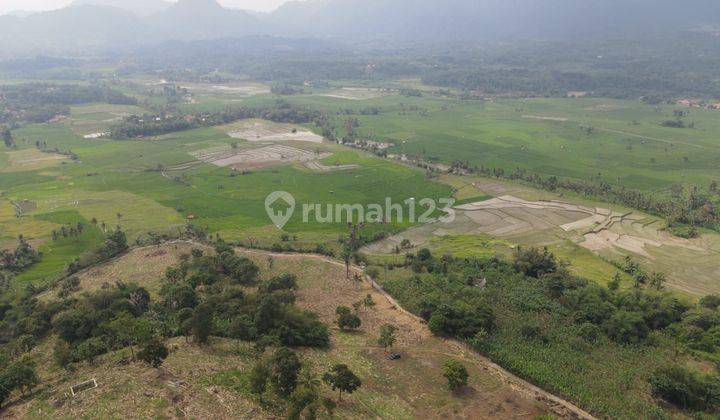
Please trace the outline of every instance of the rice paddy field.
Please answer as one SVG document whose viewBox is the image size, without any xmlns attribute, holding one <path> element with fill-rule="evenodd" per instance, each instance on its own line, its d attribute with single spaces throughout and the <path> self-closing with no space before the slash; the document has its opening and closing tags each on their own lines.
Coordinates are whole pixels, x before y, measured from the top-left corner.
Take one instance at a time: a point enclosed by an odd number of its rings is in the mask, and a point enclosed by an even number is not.
<svg viewBox="0 0 720 420">
<path fill-rule="evenodd" d="M 438 94 L 424 86 L 420 97 L 402 96 L 397 89 L 409 83 L 401 81 L 385 86 L 334 83 L 324 89 L 306 88 L 302 94 L 277 97 L 264 84 L 244 81 L 226 85 L 188 84 L 180 110 L 218 110 L 229 105 L 270 105 L 279 99 L 324 111 L 342 131 L 348 117 L 359 119 L 358 138 L 382 145 L 393 160 L 325 140 L 317 127 L 248 120 L 133 140 L 109 140 L 100 135 L 125 116 L 152 112 L 150 108 L 95 104 L 73 107 L 69 116 L 47 124 L 27 125 L 13 132 L 18 147 L 0 150 L 0 249 L 11 249 L 21 234 L 42 253 L 42 261 L 13 278 L 13 288 L 47 284 L 65 274 L 68 263 L 103 243 L 104 234 L 119 225 L 132 242 L 150 232 L 173 233 L 192 223 L 228 240 L 268 247 L 286 242 L 298 249 L 312 249 L 320 243 L 338 252 L 340 237 L 347 234 L 347 223 L 304 222 L 298 209 L 280 230 L 268 216 L 265 199 L 273 191 L 288 191 L 301 204 L 384 204 L 388 198 L 408 211 L 407 199 L 454 197 L 455 218 L 451 223 L 395 221 L 367 225 L 363 234 L 380 238 L 360 250 L 386 276 L 410 276 L 410 271 L 386 266 L 426 246 L 436 255 L 450 254 L 460 257 L 511 256 L 519 246 L 549 247 L 577 275 L 605 285 L 618 271 L 614 263 L 629 255 L 647 270 L 666 272 L 668 289 L 689 300 L 720 291 L 720 235 L 704 230 L 699 238 L 687 240 L 672 236 L 660 218 L 612 204 L 542 191 L 520 184 L 484 177 L 429 174 L 401 158 L 404 154 L 447 166 L 460 159 L 472 166 L 524 168 L 534 173 L 582 179 L 598 177 L 612 184 L 663 194 L 674 184 L 706 186 L 720 178 L 719 112 L 694 109 L 683 119 L 694 128 L 662 128 L 677 107 L 606 99 L 491 99 L 468 102 Z M 332 352 L 303 351 L 304 359 L 316 361 L 319 371 L 340 360 L 362 374 L 366 387 L 338 408 L 341 416 L 357 418 L 463 417 L 467 418 L 536 416 L 548 412 L 542 400 L 491 372 L 490 363 L 472 351 L 432 336 L 423 324 L 368 285 L 347 282 L 342 262 L 311 255 L 278 254 L 238 249 L 261 266 L 266 276 L 293 271 L 300 280 L 299 304 L 332 325 L 336 305 L 355 302 L 370 293 L 380 305 L 363 315 L 363 330 L 351 335 L 334 331 Z M 102 388 L 71 404 L 52 406 L 44 401 L 17 406 L 15 416 L 33 418 L 49 413 L 65 417 L 86 417 L 92 408 L 108 417 L 128 407 L 159 416 L 212 416 L 273 418 L 278 416 L 259 407 L 247 392 L 248 344 L 216 339 L 205 353 L 181 340 L 171 341 L 172 352 L 163 371 L 116 365 L 122 354 L 111 354 L 71 375 L 43 362 L 42 377 L 53 379 L 49 389 L 64 389 L 78 378 L 97 377 Z M 573 365 L 552 348 L 537 344 L 514 353 L 515 330 L 498 336 L 488 354 L 502 364 L 596 412 L 622 418 L 633 412 L 653 415 L 645 382 L 637 382 L 649 366 L 662 365 L 669 355 L 627 347 L 596 350 L 573 349 Z M 196 244 L 166 244 L 155 247 L 137 247 L 116 259 L 78 273 L 82 291 L 101 290 L 109 279 L 142 284 L 156 295 L 163 272 Z M 458 354 L 471 365 L 471 393 L 450 398 L 438 379 L 444 358 Z M 379 324 L 391 321 L 402 325 L 399 346 L 404 361 L 389 366 L 384 353 L 374 345 Z M 144 97 L 131 87 L 155 82 L 135 81 L 123 90 L 144 100 L 145 106 L 163 105 L 157 97 Z M 79 235 L 53 239 L 51 232 L 80 223 L 86 227 Z M 500 321 L 512 324 L 523 322 L 517 314 L 501 313 Z M 38 360 L 49 357 L 52 339 L 37 349 Z M 622 288 L 633 287 L 633 278 L 621 273 Z M 617 383 L 627 383 L 625 395 L 618 395 Z M 557 377 L 557 366 L 572 374 Z M 528 349 L 532 358 L 515 358 Z M 53 290 L 41 296 L 52 300 Z"/>
<path fill-rule="evenodd" d="M 426 94 L 418 99 L 395 94 L 364 100 L 351 101 L 325 97 L 291 97 L 288 101 L 309 104 L 324 109 L 379 107 L 379 115 L 360 115 L 360 132 L 373 139 L 395 143 L 388 153 L 406 154 L 447 163 L 458 161 L 468 162 L 472 166 L 498 167 L 510 171 L 520 167 L 541 175 L 587 179 L 598 176 L 609 183 L 649 191 L 662 190 L 675 183 L 689 183 L 705 187 L 712 181 L 720 178 L 720 144 L 716 135 L 720 129 L 720 111 L 667 105 L 654 106 L 639 102 L 597 98 L 554 99 L 491 99 L 483 101 L 463 101 Z M 689 111 L 684 119 L 687 125 L 694 123 L 694 128 L 671 128 L 660 125 L 663 121 L 675 119 L 674 110 Z"/>
<path fill-rule="evenodd" d="M 237 127 L 205 128 L 140 140 L 115 141 L 99 138 L 83 138 L 88 130 L 105 130 L 112 124 L 108 116 L 128 111 L 127 107 L 107 105 L 88 106 L 93 112 L 74 112 L 72 121 L 27 126 L 15 131 L 18 149 L 0 152 L 0 244 L 10 249 L 18 235 L 23 235 L 44 252 L 44 261 L 18 277 L 17 281 L 42 283 L 63 272 L 65 265 L 101 240 L 101 228 L 108 230 L 120 225 L 132 241 L 144 233 L 174 231 L 191 222 L 229 240 L 246 241 L 250 239 L 268 246 L 280 241 L 281 232 L 268 218 L 265 207 L 265 196 L 279 190 L 291 192 L 298 203 L 326 204 L 345 203 L 384 203 L 387 196 L 399 204 L 411 197 L 439 198 L 451 195 L 451 187 L 425 178 L 424 172 L 330 143 L 317 136 L 310 142 L 282 135 L 292 132 L 293 127 L 266 122 L 262 128 L 269 138 L 249 140 L 247 134 L 231 136 Z M 347 231 L 346 223 L 303 223 L 301 211 L 297 211 L 284 230 L 293 237 L 294 245 L 313 247 L 319 243 L 337 244 L 337 237 Z M 51 232 L 67 224 L 81 222 L 89 227 L 94 219 L 98 222 L 98 234 L 65 239 L 72 247 L 50 240 Z M 66 159 L 63 155 L 41 152 L 34 145 L 40 140 L 47 143 L 47 149 L 74 152 L 78 160 Z M 395 232 L 410 226 L 409 221 L 374 227 L 368 230 Z M 83 124 L 82 117 L 105 123 L 78 132 L 75 128 Z M 66 214 L 73 214 L 72 220 L 58 221 Z M 296 127 L 296 132 L 310 133 L 306 127 Z"/>
<path fill-rule="evenodd" d="M 21 233 L 43 250 L 48 261 L 20 276 L 24 282 L 43 282 L 88 247 L 101 240 L 91 232 L 63 247 L 49 240 L 51 230 L 60 228 L 57 215 L 72 214 L 75 220 L 88 224 L 93 218 L 109 229 L 120 225 L 132 240 L 147 232 L 169 232 L 193 223 L 227 239 L 271 245 L 283 234 L 269 219 L 263 202 L 269 193 L 280 190 L 292 193 L 298 203 L 325 204 L 359 203 L 365 205 L 384 202 L 387 196 L 397 203 L 416 197 L 442 198 L 452 196 L 463 206 L 506 195 L 530 201 L 563 200 L 571 205 L 588 205 L 580 198 L 560 197 L 514 184 L 457 177 L 428 178 L 422 170 L 323 140 L 315 127 L 273 123 L 259 120 L 239 121 L 226 126 L 197 129 L 144 139 L 115 141 L 95 137 L 124 116 L 151 112 L 143 107 L 93 104 L 73 107 L 70 117 L 48 124 L 30 125 L 14 131 L 18 149 L 0 151 L 0 245 L 9 248 Z M 436 94 L 431 87 L 423 87 L 421 97 L 401 96 L 398 87 L 419 87 L 413 81 L 398 81 L 381 85 L 333 82 L 326 88 L 305 87 L 302 94 L 282 97 L 285 101 L 327 112 L 341 128 L 348 112 L 359 120 L 358 137 L 389 145 L 388 155 L 408 155 L 447 165 L 458 160 L 485 167 L 524 168 L 534 173 L 584 179 L 596 176 L 616 185 L 662 193 L 675 183 L 705 186 L 720 177 L 719 111 L 690 109 L 684 120 L 694 128 L 671 128 L 660 126 L 678 107 L 608 99 L 493 99 L 466 101 Z M 667 271 L 679 290 L 695 296 L 719 290 L 718 236 L 708 232 L 694 243 L 681 243 L 665 234 L 662 221 L 641 214 L 588 237 L 591 226 L 583 221 L 600 215 L 557 210 L 495 209 L 500 226 L 467 219 L 474 229 L 460 223 L 445 232 L 407 222 L 368 227 L 368 235 L 380 230 L 395 235 L 406 229 L 414 244 L 460 255 L 510 254 L 516 245 L 548 245 L 571 262 L 579 274 L 604 283 L 617 271 L 609 262 L 630 254 L 652 269 Z M 216 110 L 231 105 L 268 105 L 279 99 L 264 84 L 247 81 L 224 85 L 188 84 L 181 110 Z M 298 210 L 284 228 L 296 246 L 310 248 L 319 243 L 334 244 L 346 230 L 345 224 L 304 223 Z M 159 99 L 142 95 L 136 86 L 151 87 L 163 81 L 136 80 L 121 89 L 154 105 Z M 35 141 L 46 141 L 48 149 L 77 154 L 78 160 L 35 149 Z M 380 242 L 371 254 L 388 259 L 389 243 Z M 592 203 L 593 207 L 621 213 L 631 211 L 604 203 Z M 581 223 L 572 229 L 561 229 L 571 223 Z"/>
</svg>

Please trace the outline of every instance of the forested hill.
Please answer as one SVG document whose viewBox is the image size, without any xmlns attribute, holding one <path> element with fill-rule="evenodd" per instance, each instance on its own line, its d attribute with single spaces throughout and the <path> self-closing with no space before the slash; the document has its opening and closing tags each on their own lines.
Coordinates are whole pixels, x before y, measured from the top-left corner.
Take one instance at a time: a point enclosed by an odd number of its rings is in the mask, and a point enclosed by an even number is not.
<svg viewBox="0 0 720 420">
<path fill-rule="evenodd" d="M 720 21 L 720 3 L 712 0 L 689 0 L 681 2 L 666 0 L 331 0 L 312 0 L 288 3 L 271 14 L 254 14 L 222 7 L 214 0 L 181 0 L 174 4 L 149 3 L 145 11 L 135 2 L 126 3 L 103 0 L 84 0 L 80 3 L 56 11 L 34 14 L 24 18 L 9 16 L 0 17 L 0 45 L 5 53 L 16 51 L 34 52 L 65 51 L 79 52 L 89 48 L 98 49 L 122 45 L 150 45 L 169 40 L 219 39 L 253 35 L 279 35 L 293 37 L 333 38 L 354 41 L 382 40 L 406 42 L 410 41 L 495 40 L 535 38 L 559 40 L 574 40 L 580 37 L 629 37 L 642 34 L 716 28 Z"/>
</svg>

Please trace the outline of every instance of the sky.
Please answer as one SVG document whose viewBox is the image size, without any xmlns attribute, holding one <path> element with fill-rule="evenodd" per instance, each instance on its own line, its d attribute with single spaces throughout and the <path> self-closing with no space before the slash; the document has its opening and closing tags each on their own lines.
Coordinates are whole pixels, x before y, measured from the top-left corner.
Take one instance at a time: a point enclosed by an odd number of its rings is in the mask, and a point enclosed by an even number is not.
<svg viewBox="0 0 720 420">
<path fill-rule="evenodd" d="M 69 5 L 74 0 L 0 0 L 0 15 L 13 11 L 33 11 L 57 9 Z M 259 11 L 270 11 L 275 9 L 288 0 L 219 0 L 220 3 L 228 7 L 233 7 Z"/>
</svg>

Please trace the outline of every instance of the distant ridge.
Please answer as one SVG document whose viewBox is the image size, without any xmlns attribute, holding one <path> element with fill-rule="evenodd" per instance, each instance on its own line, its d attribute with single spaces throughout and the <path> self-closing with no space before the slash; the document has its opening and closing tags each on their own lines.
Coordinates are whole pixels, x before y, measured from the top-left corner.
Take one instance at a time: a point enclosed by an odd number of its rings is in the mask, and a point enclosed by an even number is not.
<svg viewBox="0 0 720 420">
<path fill-rule="evenodd" d="M 288 2 L 273 13 L 260 14 L 225 8 L 213 0 L 182 0 L 172 3 L 161 0 L 77 0 L 72 6 L 51 12 L 37 13 L 26 17 L 0 16 L 0 47 L 7 51 L 56 52 L 135 45 L 154 45 L 171 40 L 203 40 L 262 35 L 323 38 L 345 40 L 369 40 L 386 42 L 527 39 L 573 40 L 584 37 L 618 38 L 651 33 L 668 33 L 717 26 L 720 22 L 720 1 L 714 0 L 569 0 L 313 0 Z"/>
<path fill-rule="evenodd" d="M 140 17 L 145 17 L 162 11 L 172 6 L 172 3 L 164 0 L 75 0 L 72 4 L 77 6 L 82 5 L 102 6 L 113 7 L 134 13 L 135 14 Z"/>
</svg>

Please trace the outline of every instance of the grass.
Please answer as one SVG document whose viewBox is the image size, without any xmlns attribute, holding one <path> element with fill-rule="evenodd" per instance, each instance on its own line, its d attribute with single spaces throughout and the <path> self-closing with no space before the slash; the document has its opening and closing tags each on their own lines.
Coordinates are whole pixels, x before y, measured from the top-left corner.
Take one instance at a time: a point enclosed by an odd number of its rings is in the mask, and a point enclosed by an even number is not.
<svg viewBox="0 0 720 420">
<path fill-rule="evenodd" d="M 473 185 L 475 177 L 440 176 L 439 182 L 427 179 L 424 172 L 335 145 L 318 146 L 334 154 L 324 164 L 358 165 L 357 169 L 322 174 L 294 165 L 256 171 L 242 176 L 231 176 L 230 170 L 205 164 L 162 173 L 155 170 L 191 162 L 190 152 L 235 142 L 220 128 L 202 128 L 141 140 L 115 141 L 82 139 L 81 133 L 104 131 L 120 116 L 144 111 L 139 107 L 95 104 L 73 107 L 70 118 L 60 123 L 31 125 L 14 131 L 20 150 L 0 152 L 0 241 L 5 244 L 20 233 L 44 243 L 57 224 L 31 216 L 72 209 L 86 220 L 96 219 L 112 227 L 120 225 L 132 239 L 147 231 L 168 231 L 182 227 L 192 214 L 193 222 L 227 239 L 272 245 L 282 233 L 267 219 L 263 199 L 272 191 L 285 190 L 293 194 L 299 204 L 384 203 L 386 196 L 399 203 L 410 197 L 440 198 L 453 194 L 460 204 L 481 201 L 500 193 L 480 190 Z M 448 164 L 459 159 L 478 166 L 503 167 L 509 172 L 519 166 L 541 174 L 586 179 L 599 173 L 607 182 L 658 192 L 677 182 L 705 184 L 719 177 L 720 149 L 713 135 L 720 127 L 715 111 L 691 110 L 697 128 L 680 130 L 659 126 L 675 107 L 665 106 L 659 110 L 638 102 L 603 99 L 555 99 L 463 101 L 426 95 L 418 99 L 391 94 L 359 101 L 317 96 L 311 88 L 307 94 L 287 97 L 288 102 L 306 105 L 337 115 L 340 110 L 359 111 L 372 105 L 381 108 L 379 115 L 359 115 L 361 136 L 395 144 L 388 153 L 414 155 Z M 276 96 L 264 94 L 254 96 L 197 85 L 195 103 L 182 105 L 187 110 L 218 110 L 232 103 L 251 106 L 272 104 Z M 284 230 L 297 238 L 293 246 L 311 248 L 319 242 L 334 245 L 346 228 L 344 224 L 303 223 L 297 211 Z M 608 263 L 576 247 L 560 244 L 555 251 L 572 261 L 576 272 L 601 283 L 613 275 Z M 49 147 L 78 154 L 79 162 L 17 168 L 11 156 L 35 153 L 34 142 L 42 139 Z M 473 254 L 487 252 L 487 237 L 452 239 L 435 244 L 443 251 Z M 13 216 L 10 201 L 36 201 L 37 209 L 19 220 Z M 553 195 L 508 183 L 511 193 L 526 199 L 548 198 Z M 408 222 L 368 227 L 367 236 L 382 230 L 390 234 L 411 226 Z M 589 135 L 579 127 L 594 126 L 595 130 Z M 713 289 L 709 282 L 693 293 Z M 337 116 L 336 121 L 341 127 L 345 117 Z M 336 82 L 333 89 L 347 83 Z M 248 87 L 263 88 L 249 82 Z"/>
<path fill-rule="evenodd" d="M 377 418 L 458 417 L 475 418 L 493 410 L 501 418 L 520 413 L 534 416 L 546 412 L 542 405 L 488 372 L 484 361 L 476 355 L 462 351 L 440 339 L 429 336 L 425 325 L 398 312 L 394 306 L 366 284 L 359 286 L 346 280 L 343 264 L 287 255 L 273 257 L 271 269 L 267 254 L 258 251 L 242 254 L 258 262 L 263 279 L 285 273 L 298 275 L 298 306 L 318 313 L 321 320 L 331 326 L 331 349 L 296 349 L 304 364 L 319 377 L 336 363 L 346 363 L 362 380 L 363 386 L 352 395 L 344 395 L 335 412 L 339 418 Z M 263 404 L 248 392 L 247 376 L 255 361 L 251 355 L 252 343 L 212 337 L 208 346 L 199 346 L 179 337 L 166 342 L 171 352 L 161 369 L 157 370 L 138 362 L 118 363 L 130 355 L 127 349 L 99 357 L 95 363 L 83 363 L 71 372 L 62 371 L 52 360 L 53 338 L 43 341 L 30 355 L 37 364 L 43 387 L 33 399 L 15 404 L 9 409 L 30 418 L 39 418 L 38 413 L 58 418 L 99 416 L 104 418 L 153 416 L 158 417 L 175 417 L 181 415 L 206 418 L 276 418 L 284 413 L 287 403 L 279 401 L 270 393 Z M 363 299 L 369 293 L 377 304 L 374 309 L 363 308 L 360 313 L 363 323 L 358 332 L 342 332 L 333 327 L 336 307 Z M 470 373 L 469 386 L 458 394 L 448 391 L 442 375 L 442 364 L 450 357 L 463 360 Z M 403 355 L 400 361 L 388 361 L 383 350 L 376 345 L 379 326 L 388 322 L 396 323 L 398 340 L 393 350 Z M 62 395 L 69 386 L 89 378 L 97 378 L 99 388 L 85 392 L 70 403 Z M 89 290 L 107 279 L 108 271 L 102 266 L 81 280 L 82 290 Z M 121 267 L 142 264 L 143 252 L 137 250 L 108 265 Z M 321 384 L 320 395 L 337 401 L 337 393 Z M 177 261 L 178 256 L 170 244 L 158 247 Z M 148 289 L 154 294 L 159 286 L 152 282 Z M 156 264 L 156 257 L 147 257 L 146 264 Z M 56 400 L 65 402 L 54 406 L 48 402 Z M 146 279 L 137 280 L 147 287 Z"/>
<path fill-rule="evenodd" d="M 426 179 L 423 171 L 407 167 L 356 151 L 330 144 L 315 146 L 334 154 L 328 161 L 357 165 L 356 169 L 331 173 L 312 172 L 303 167 L 291 165 L 256 171 L 245 175 L 232 176 L 231 170 L 201 163 L 179 170 L 157 171 L 158 167 L 170 168 L 193 160 L 190 152 L 237 141 L 216 128 L 203 128 L 142 140 L 115 141 L 82 139 L 75 131 L 77 125 L 94 123 L 109 124 L 105 119 L 107 113 L 131 110 L 94 106 L 73 109 L 73 123 L 29 125 L 16 131 L 20 149 L 11 153 L 32 153 L 36 139 L 46 141 L 49 149 L 71 150 L 80 157 L 77 162 L 18 172 L 4 152 L 0 171 L 6 171 L 0 179 L 0 222 L 1 240 L 6 241 L 21 234 L 46 243 L 57 223 L 35 216 L 61 211 L 75 211 L 85 222 L 94 219 L 110 228 L 120 225 L 131 241 L 143 233 L 151 231 L 167 231 L 183 227 L 192 214 L 194 223 L 227 239 L 247 241 L 251 236 L 257 242 L 268 246 L 278 241 L 281 231 L 274 227 L 267 215 L 264 203 L 266 195 L 282 189 L 293 194 L 300 210 L 303 204 L 384 204 L 387 196 L 399 204 L 411 197 L 428 197 L 436 199 L 451 194 L 448 186 Z M 302 221 L 302 211 L 297 210 L 284 230 L 299 239 L 296 244 L 311 249 L 318 243 L 336 244 L 338 236 L 347 230 L 345 221 L 328 224 Z M 66 263 L 96 242 L 89 238 L 74 243 L 47 245 L 48 260 L 32 272 L 18 277 L 19 281 L 35 281 L 60 274 Z M 26 202 L 36 203 L 36 209 L 23 215 L 19 226 L 10 202 Z M 383 230 L 393 232 L 411 225 L 407 220 L 395 223 L 368 227 L 367 235 Z"/>
<path fill-rule="evenodd" d="M 359 116 L 361 123 L 360 132 L 374 139 L 395 141 L 396 145 L 388 153 L 402 153 L 448 163 L 459 160 L 474 166 L 501 167 L 508 171 L 520 167 L 545 176 L 561 176 L 585 180 L 600 174 L 602 179 L 612 184 L 649 191 L 661 190 L 675 183 L 691 183 L 705 187 L 712 181 L 719 178 L 720 147 L 714 135 L 720 128 L 717 111 L 693 109 L 689 118 L 696 122 L 696 129 L 676 129 L 661 127 L 659 122 L 671 117 L 674 106 L 667 105 L 657 108 L 637 102 L 606 99 L 547 99 L 497 100 L 486 102 L 471 102 L 431 97 L 408 98 L 395 95 L 359 102 L 322 99 L 315 97 L 294 97 L 289 100 L 331 110 L 336 107 L 359 108 L 378 105 L 383 111 L 377 116 Z M 589 136 L 580 126 L 592 126 L 595 130 Z M 567 121 L 551 121 L 532 117 L 563 118 Z"/>
<path fill-rule="evenodd" d="M 479 234 L 477 235 L 469 235 L 449 236 L 433 238 L 430 243 L 429 248 L 437 255 L 451 254 L 456 257 L 460 258 L 475 257 L 484 257 L 496 255 L 507 255 L 511 253 L 512 244 L 504 240 L 495 238 L 489 235 Z"/>
<path fill-rule="evenodd" d="M 14 281 L 16 285 L 23 285 L 31 282 L 36 285 L 45 284 L 62 275 L 68 264 L 87 250 L 95 248 L 101 244 L 104 236 L 100 229 L 93 226 L 77 212 L 71 211 L 61 211 L 37 216 L 37 220 L 49 221 L 57 225 L 75 225 L 79 222 L 84 223 L 86 227 L 81 235 L 74 237 L 60 238 L 54 241 L 50 240 L 42 244 L 38 249 L 42 254 L 41 261 L 26 271 L 15 277 Z"/>
<path fill-rule="evenodd" d="M 491 306 L 494 314 L 496 327 L 492 333 L 478 341 L 478 348 L 493 361 L 544 389 L 569 399 L 600 418 L 664 418 L 673 416 L 673 409 L 659 405 L 650 393 L 648 382 L 655 369 L 676 361 L 670 339 L 659 333 L 654 336 L 653 344 L 639 345 L 619 345 L 602 335 L 594 342 L 581 338 L 571 314 L 558 303 L 549 299 L 538 280 L 519 277 L 489 268 L 487 274 L 487 284 L 481 291 L 487 304 Z M 451 284 L 462 282 L 463 270 L 451 271 L 450 280 L 445 279 L 435 283 L 430 274 L 415 274 L 406 269 L 379 270 L 380 283 L 409 310 L 418 311 L 440 301 L 434 295 L 459 293 Z M 524 326 L 538 326 L 538 336 L 530 336 L 522 330 Z M 681 363 L 693 359 L 689 356 L 681 356 L 677 361 Z"/>
</svg>

